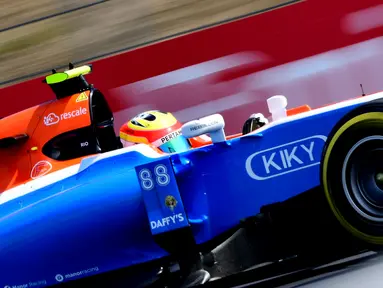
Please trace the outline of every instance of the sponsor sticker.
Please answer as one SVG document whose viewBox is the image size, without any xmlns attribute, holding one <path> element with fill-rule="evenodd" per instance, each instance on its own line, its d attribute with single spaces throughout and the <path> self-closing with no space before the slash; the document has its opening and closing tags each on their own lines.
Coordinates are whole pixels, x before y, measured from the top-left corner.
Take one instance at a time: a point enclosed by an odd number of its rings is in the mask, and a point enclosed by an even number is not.
<svg viewBox="0 0 383 288">
<path fill-rule="evenodd" d="M 172 210 L 176 207 L 177 203 L 177 201 L 175 197 L 171 195 L 168 195 L 165 199 L 165 204 L 168 208 Z"/>
<path fill-rule="evenodd" d="M 182 213 L 178 213 L 178 214 L 166 217 L 163 218 L 155 221 L 150 221 L 151 228 L 152 230 L 156 229 L 170 226 L 174 225 L 178 225 L 183 224 L 181 223 L 185 221 L 185 219 Z"/>
<path fill-rule="evenodd" d="M 43 176 L 50 172 L 52 168 L 52 164 L 48 161 L 44 160 L 37 162 L 33 167 L 31 171 L 30 177 L 33 179 L 35 179 Z"/>
<path fill-rule="evenodd" d="M 35 287 L 47 285 L 47 281 L 45 280 L 41 280 L 39 281 L 35 281 L 24 284 L 10 285 L 5 285 L 4 288 L 22 288 Z"/>
<path fill-rule="evenodd" d="M 41 280 L 39 281 L 29 282 L 29 287 L 34 287 L 42 285 L 47 285 L 47 284 L 46 280 Z"/>
<path fill-rule="evenodd" d="M 153 142 L 152 144 L 157 147 L 161 146 L 161 145 L 173 140 L 174 139 L 178 137 L 178 136 L 182 134 L 181 129 L 176 130 L 168 134 Z"/>
<path fill-rule="evenodd" d="M 191 130 L 189 131 L 194 131 L 199 130 L 210 127 L 214 125 L 219 124 L 219 121 L 217 120 L 214 121 L 209 123 L 203 123 L 193 126 L 189 128 Z"/>
<path fill-rule="evenodd" d="M 62 282 L 64 280 L 64 276 L 60 274 L 58 274 L 55 276 L 55 280 L 59 282 Z"/>
<path fill-rule="evenodd" d="M 148 216 L 152 234 L 154 235 L 174 230 L 189 226 L 187 219 L 186 214 L 171 163 L 169 158 L 157 161 L 135 167 L 144 202 Z"/>
<path fill-rule="evenodd" d="M 47 126 L 53 125 L 58 123 L 60 121 L 60 117 L 56 115 L 56 114 L 52 112 L 53 113 L 50 113 L 46 116 L 44 116 L 44 124 Z"/>
<path fill-rule="evenodd" d="M 69 279 L 92 273 L 97 272 L 99 271 L 99 267 L 96 266 L 91 268 L 79 271 L 66 274 L 58 274 L 55 276 L 55 280 L 58 282 L 62 282 L 66 279 Z"/>
<path fill-rule="evenodd" d="M 60 122 L 61 121 L 69 119 L 78 117 L 82 115 L 86 115 L 88 112 L 88 110 L 86 108 L 82 107 L 80 108 L 79 108 L 69 112 L 65 112 L 59 115 L 56 114 L 52 112 L 50 113 L 46 116 L 44 116 L 44 120 L 43 120 L 45 125 L 48 126 L 54 125 Z"/>
<path fill-rule="evenodd" d="M 323 135 L 317 135 L 302 139 L 301 139 L 254 153 L 247 158 L 245 166 L 247 172 L 250 177 L 256 180 L 265 180 L 280 176 L 300 170 L 309 168 L 320 164 L 321 154 L 327 137 Z"/>
</svg>

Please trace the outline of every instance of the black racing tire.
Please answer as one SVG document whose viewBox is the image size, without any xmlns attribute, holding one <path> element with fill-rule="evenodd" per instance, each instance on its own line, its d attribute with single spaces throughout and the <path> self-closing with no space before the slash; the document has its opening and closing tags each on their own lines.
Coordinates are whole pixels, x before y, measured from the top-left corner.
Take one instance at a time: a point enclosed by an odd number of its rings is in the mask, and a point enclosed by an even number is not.
<svg viewBox="0 0 383 288">
<path fill-rule="evenodd" d="M 321 166 L 321 181 L 324 192 L 332 212 L 343 227 L 355 237 L 370 245 L 379 249 L 383 246 L 383 106 L 380 102 L 373 104 L 371 103 L 352 112 L 340 121 L 329 136 L 324 151 Z"/>
</svg>

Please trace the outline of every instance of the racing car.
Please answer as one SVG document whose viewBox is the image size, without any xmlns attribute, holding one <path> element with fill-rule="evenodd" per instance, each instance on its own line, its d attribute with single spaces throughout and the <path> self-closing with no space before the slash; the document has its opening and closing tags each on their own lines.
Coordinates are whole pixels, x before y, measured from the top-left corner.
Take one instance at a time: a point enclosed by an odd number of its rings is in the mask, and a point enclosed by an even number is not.
<svg viewBox="0 0 383 288">
<path fill-rule="evenodd" d="M 271 97 L 268 102 L 272 118 L 267 124 L 260 127 L 245 123 L 242 133 L 228 136 L 224 132 L 225 122 L 221 115 L 215 114 L 185 123 L 181 133 L 188 138 L 209 135 L 212 141 L 181 153 L 164 153 L 147 144 L 138 144 L 123 149 L 114 131 L 113 115 L 103 94 L 84 78 L 92 69 L 91 64 L 78 67 L 71 66 L 64 72 L 55 71 L 44 80 L 56 96 L 55 100 L 28 109 L 0 120 L 0 192 L 0 287 L 41 287 L 79 283 L 84 288 L 85 279 L 99 284 L 104 281 L 106 287 L 185 287 L 205 285 L 263 263 L 299 254 L 301 242 L 290 243 L 292 234 L 303 235 L 320 228 L 307 221 L 295 231 L 291 225 L 311 216 L 326 220 L 324 231 L 336 242 L 335 232 L 343 233 L 364 247 L 379 249 L 383 243 L 383 92 L 377 93 L 314 109 L 306 105 L 286 110 L 287 100 L 284 96 Z M 331 217 L 323 216 L 327 207 Z"/>
</svg>

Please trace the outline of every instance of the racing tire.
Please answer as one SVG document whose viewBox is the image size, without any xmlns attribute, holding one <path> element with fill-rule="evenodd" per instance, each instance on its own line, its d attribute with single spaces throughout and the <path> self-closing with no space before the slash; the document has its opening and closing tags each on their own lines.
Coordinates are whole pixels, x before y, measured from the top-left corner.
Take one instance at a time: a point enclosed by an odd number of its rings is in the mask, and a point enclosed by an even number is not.
<svg viewBox="0 0 383 288">
<path fill-rule="evenodd" d="M 381 250 L 383 246 L 383 102 L 371 103 L 352 112 L 339 122 L 330 134 L 323 152 L 321 167 L 321 180 L 325 196 L 332 212 L 343 227 L 354 236 L 372 248 Z"/>
</svg>

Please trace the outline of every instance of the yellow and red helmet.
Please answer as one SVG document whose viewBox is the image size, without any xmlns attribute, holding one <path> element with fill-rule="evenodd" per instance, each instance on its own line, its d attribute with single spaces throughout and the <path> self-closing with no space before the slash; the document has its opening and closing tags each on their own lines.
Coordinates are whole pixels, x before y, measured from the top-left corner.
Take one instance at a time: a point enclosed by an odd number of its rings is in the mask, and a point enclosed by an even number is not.
<svg viewBox="0 0 383 288">
<path fill-rule="evenodd" d="M 169 112 L 163 112 L 156 110 L 151 110 L 139 114 L 120 127 L 120 139 L 124 147 L 130 146 L 139 143 L 151 144 L 163 151 L 169 153 L 185 151 L 191 149 L 190 141 L 182 135 L 181 130 L 182 124 Z"/>
</svg>

